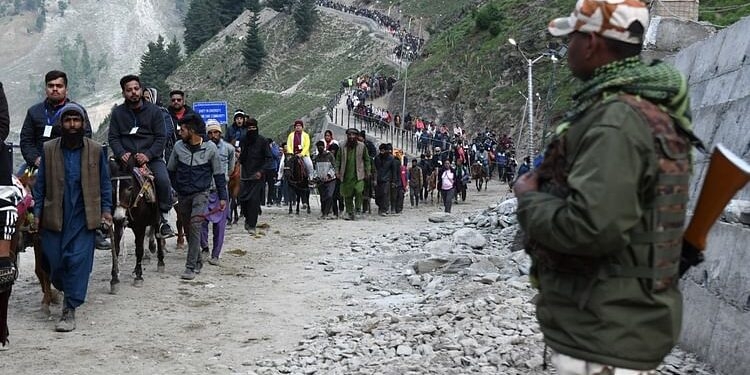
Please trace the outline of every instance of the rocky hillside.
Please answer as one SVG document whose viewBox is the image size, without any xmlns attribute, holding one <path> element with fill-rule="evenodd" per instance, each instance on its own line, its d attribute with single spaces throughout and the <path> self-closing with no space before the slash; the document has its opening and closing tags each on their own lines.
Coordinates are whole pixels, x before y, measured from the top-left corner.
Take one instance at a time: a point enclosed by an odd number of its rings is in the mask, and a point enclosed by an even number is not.
<svg viewBox="0 0 750 375">
<path fill-rule="evenodd" d="M 323 109 L 339 89 L 343 80 L 350 76 L 367 73 L 395 74 L 394 70 L 380 56 L 379 51 L 390 46 L 388 42 L 371 36 L 368 28 L 354 22 L 338 12 L 319 11 L 321 22 L 307 43 L 299 44 L 293 41 L 295 26 L 291 16 L 265 8 L 260 15 L 260 30 L 267 54 L 263 69 L 252 77 L 242 63 L 241 51 L 251 13 L 247 11 L 222 32 L 193 53 L 185 62 L 168 80 L 169 85 L 187 92 L 189 102 L 212 100 L 228 102 L 230 112 L 239 107 L 260 121 L 261 134 L 276 138 L 288 132 L 294 119 L 305 117 L 312 113 L 313 124 L 319 124 L 324 114 Z"/>
<path fill-rule="evenodd" d="M 183 4 L 183 0 L 134 0 L 112 1 L 84 0 L 50 1 L 44 2 L 43 26 L 39 32 L 36 27 L 42 8 L 12 12 L 12 1 L 4 0 L 0 3 L 0 9 L 5 9 L 0 20 L 3 31 L 0 36 L 3 52 L 0 56 L 0 80 L 4 84 L 11 111 L 12 133 L 9 140 L 16 142 L 26 108 L 43 97 L 43 74 L 51 69 L 64 69 L 58 46 L 64 37 L 70 45 L 75 45 L 75 40 L 79 35 L 85 43 L 87 51 L 96 70 L 87 86 L 79 90 L 74 99 L 86 105 L 96 127 L 116 101 L 120 100 L 119 77 L 138 71 L 141 56 L 146 49 L 147 43 L 162 35 L 169 39 L 176 35 L 181 40 L 183 32 L 180 13 L 176 7 L 177 3 Z M 71 75 L 69 79 L 74 80 L 82 78 Z M 61 3 L 65 3 L 64 10 L 59 8 Z"/>
</svg>

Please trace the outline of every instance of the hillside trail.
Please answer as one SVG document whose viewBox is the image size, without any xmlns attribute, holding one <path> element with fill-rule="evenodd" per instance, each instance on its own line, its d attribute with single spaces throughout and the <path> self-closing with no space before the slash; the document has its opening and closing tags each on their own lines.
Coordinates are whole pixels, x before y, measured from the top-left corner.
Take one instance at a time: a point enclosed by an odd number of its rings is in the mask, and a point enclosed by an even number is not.
<svg viewBox="0 0 750 375">
<path fill-rule="evenodd" d="M 157 273 L 155 259 L 144 267 L 144 287 L 134 288 L 129 272 L 134 267 L 133 238 L 128 229 L 125 241 L 129 253 L 121 264 L 121 289 L 118 295 L 109 295 L 110 252 L 96 250 L 94 269 L 90 279 L 87 302 L 77 310 L 77 329 L 70 333 L 54 333 L 54 324 L 61 314 L 59 305 L 53 306 L 51 318 L 42 317 L 40 311 L 41 292 L 33 272 L 34 257 L 31 249 L 20 255 L 21 275 L 14 288 L 10 304 L 10 351 L 2 353 L 3 374 L 215 374 L 248 373 L 257 361 L 279 357 L 291 351 L 309 329 L 324 321 L 366 306 L 347 306 L 346 297 L 367 301 L 367 290 L 356 281 L 371 265 L 350 250 L 350 243 L 393 233 L 412 233 L 428 226 L 428 214 L 442 210 L 437 204 L 410 208 L 407 194 L 404 212 L 398 216 L 380 217 L 374 214 L 357 221 L 319 220 L 317 196 L 311 197 L 312 214 L 289 215 L 286 207 L 264 207 L 259 222 L 270 225 L 263 235 L 253 236 L 243 230 L 241 223 L 228 228 L 220 267 L 205 264 L 201 274 L 193 281 L 180 280 L 179 275 L 184 268 L 186 251 L 175 249 L 175 239 L 167 240 L 166 273 Z M 507 186 L 491 183 L 488 190 L 480 192 L 470 189 L 466 202 L 453 206 L 453 217 L 459 220 L 498 201 L 508 194 Z"/>
</svg>

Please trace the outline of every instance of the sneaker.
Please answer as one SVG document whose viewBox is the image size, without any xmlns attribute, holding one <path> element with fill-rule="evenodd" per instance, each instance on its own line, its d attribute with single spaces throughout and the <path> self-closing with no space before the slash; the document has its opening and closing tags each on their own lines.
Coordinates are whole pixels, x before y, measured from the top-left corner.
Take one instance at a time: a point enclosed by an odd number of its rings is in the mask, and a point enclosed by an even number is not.
<svg viewBox="0 0 750 375">
<path fill-rule="evenodd" d="M 75 317 L 75 309 L 69 308 L 64 308 L 62 315 L 60 319 L 55 326 L 55 330 L 58 332 L 69 332 L 75 330 L 76 326 Z"/>
<path fill-rule="evenodd" d="M 6 340 L 5 342 L 0 342 L 0 352 L 4 351 L 8 351 L 10 348 L 9 341 Z"/>
<path fill-rule="evenodd" d="M 256 231 L 255 230 L 255 227 L 251 226 L 248 222 L 245 222 L 244 227 L 245 231 L 252 232 Z"/>
<path fill-rule="evenodd" d="M 158 234 L 160 235 L 159 237 L 163 239 L 174 237 L 176 235 L 167 221 L 163 221 L 160 226 L 160 229 Z"/>
<path fill-rule="evenodd" d="M 95 248 L 101 250 L 111 250 L 111 245 L 109 241 L 105 236 L 103 232 L 99 229 L 98 228 L 95 232 Z"/>
<path fill-rule="evenodd" d="M 344 215 L 344 220 L 350 221 L 355 220 L 355 218 L 354 213 L 350 213 L 345 216 Z"/>
<path fill-rule="evenodd" d="M 180 278 L 184 280 L 193 280 L 196 276 L 195 272 L 191 269 L 187 269 L 187 267 L 184 272 L 180 275 Z"/>
<path fill-rule="evenodd" d="M 219 258 L 215 257 L 213 257 L 208 260 L 209 265 L 218 266 L 220 265 L 220 261 Z"/>
<path fill-rule="evenodd" d="M 204 254 L 208 254 L 209 252 L 209 248 L 207 247 L 202 247 L 202 253 Z"/>
</svg>

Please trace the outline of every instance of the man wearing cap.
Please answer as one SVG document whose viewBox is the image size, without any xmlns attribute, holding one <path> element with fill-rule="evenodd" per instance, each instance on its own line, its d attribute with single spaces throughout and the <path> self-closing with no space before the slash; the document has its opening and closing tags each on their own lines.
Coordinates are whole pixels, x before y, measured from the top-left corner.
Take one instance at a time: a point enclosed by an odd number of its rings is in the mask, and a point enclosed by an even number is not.
<svg viewBox="0 0 750 375">
<path fill-rule="evenodd" d="M 227 132 L 224 137 L 225 141 L 229 143 L 235 147 L 239 147 L 241 142 L 244 138 L 247 131 L 245 124 L 247 117 L 246 113 L 240 109 L 238 109 L 234 112 L 233 119 L 233 123 L 227 128 Z"/>
<path fill-rule="evenodd" d="M 287 153 L 297 154 L 302 158 L 309 177 L 311 178 L 310 186 L 314 188 L 314 182 L 311 181 L 315 177 L 312 160 L 310 156 L 310 137 L 308 133 L 304 131 L 304 125 L 303 121 L 298 119 L 294 123 L 294 130 L 287 136 Z"/>
<path fill-rule="evenodd" d="M 168 164 L 168 168 L 173 179 L 173 184 L 178 195 L 178 210 L 181 222 L 188 223 L 187 234 L 188 249 L 186 259 L 185 269 L 180 278 L 187 280 L 193 280 L 201 271 L 203 265 L 200 240 L 203 223 L 201 219 L 207 217 L 209 195 L 211 188 L 215 188 L 218 198 L 217 211 L 222 211 L 226 208 L 227 196 L 226 168 L 222 166 L 217 146 L 214 142 L 204 141 L 201 133 L 203 122 L 197 114 L 185 115 L 180 124 L 180 131 L 181 139 L 176 143 Z"/>
<path fill-rule="evenodd" d="M 226 209 L 219 206 L 220 201 L 217 188 L 212 179 L 212 186 L 209 192 L 206 220 L 203 222 L 200 239 L 201 247 L 204 252 L 208 252 L 208 243 L 209 221 L 212 225 L 213 231 L 213 238 L 210 257 L 208 263 L 212 265 L 219 265 L 219 259 L 223 245 L 227 220 Z M 222 132 L 221 125 L 216 119 L 209 119 L 206 123 L 207 136 L 216 146 L 220 163 L 220 170 L 225 174 L 225 181 L 229 180 L 230 172 L 234 170 L 235 160 L 235 149 L 233 146 L 222 139 Z"/>
<path fill-rule="evenodd" d="M 42 248 L 49 265 L 50 279 L 55 288 L 64 292 L 63 313 L 55 328 L 59 332 L 69 332 L 76 328 L 75 309 L 84 303 L 87 291 L 89 276 L 92 270 L 95 230 L 103 224 L 111 225 L 112 193 L 106 152 L 102 145 L 84 136 L 85 111 L 80 105 L 70 102 L 60 109 L 58 124 L 61 128 L 61 136 L 44 144 L 38 175 L 33 191 L 34 198 L 37 203 L 34 207 L 35 221 L 40 231 Z"/>
<path fill-rule="evenodd" d="M 552 362 L 561 374 L 656 374 L 656 368 L 675 345 L 680 335 L 682 300 L 677 284 L 680 253 L 690 170 L 690 146 L 684 134 L 689 134 L 690 121 L 685 78 L 674 68 L 660 62 L 644 63 L 639 57 L 649 15 L 645 4 L 635 0 L 579 0 L 571 17 L 555 19 L 549 25 L 550 34 L 569 37 L 568 62 L 573 75 L 583 81 L 583 88 L 573 96 L 575 106 L 557 128 L 544 160 L 538 169 L 521 176 L 513 187 L 518 200 L 518 219 L 527 236 L 526 249 L 532 257 L 531 281 L 539 290 L 537 316 L 545 342 L 553 351 Z"/>
<path fill-rule="evenodd" d="M 346 130 L 347 139 L 345 145 L 340 150 L 340 157 L 336 157 L 337 169 L 337 178 L 341 181 L 340 192 L 344 200 L 346 213 L 345 220 L 355 220 L 355 209 L 360 212 L 362 211 L 363 194 L 365 181 L 370 175 L 371 164 L 370 159 L 364 144 L 358 140 L 359 130 L 352 128 Z"/>
<path fill-rule="evenodd" d="M 126 75 L 120 81 L 124 103 L 115 107 L 112 111 L 108 139 L 113 154 L 118 160 L 127 165 L 131 164 L 140 165 L 147 164 L 154 176 L 154 180 L 160 212 L 160 227 L 157 233 L 157 237 L 168 238 L 175 235 L 167 220 L 168 213 L 172 207 L 171 187 L 165 161 L 163 158 L 166 141 L 164 118 L 159 107 L 143 99 L 140 78 L 134 75 Z M 197 114 L 192 112 L 191 116 L 196 117 L 200 123 L 197 129 L 201 134 L 205 133 L 205 125 Z M 171 95 L 174 100 L 179 95 Z"/>
</svg>

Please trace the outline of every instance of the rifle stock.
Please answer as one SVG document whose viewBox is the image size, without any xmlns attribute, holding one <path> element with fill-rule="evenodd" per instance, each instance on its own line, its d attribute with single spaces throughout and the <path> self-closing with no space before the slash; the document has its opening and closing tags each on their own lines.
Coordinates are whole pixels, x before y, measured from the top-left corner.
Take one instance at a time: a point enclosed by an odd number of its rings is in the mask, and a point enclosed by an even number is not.
<svg viewBox="0 0 750 375">
<path fill-rule="evenodd" d="M 708 234 L 710 229 L 717 220 L 725 207 L 732 197 L 750 181 L 750 165 L 721 144 L 718 144 L 713 151 L 703 185 L 691 220 L 683 236 L 683 245 L 680 266 L 680 277 L 684 274 L 689 268 L 702 262 Z"/>
</svg>

